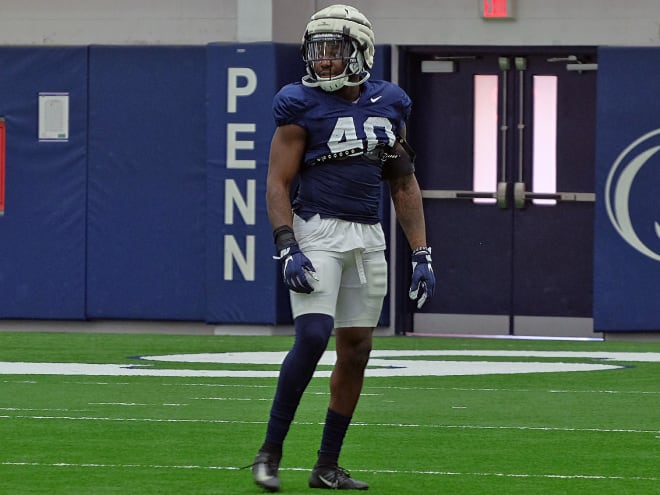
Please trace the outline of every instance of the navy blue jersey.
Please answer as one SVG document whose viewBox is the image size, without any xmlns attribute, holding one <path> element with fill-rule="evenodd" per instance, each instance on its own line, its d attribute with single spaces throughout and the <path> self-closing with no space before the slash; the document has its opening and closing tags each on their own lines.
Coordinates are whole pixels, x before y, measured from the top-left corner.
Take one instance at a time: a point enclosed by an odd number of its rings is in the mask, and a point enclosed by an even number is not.
<svg viewBox="0 0 660 495">
<path fill-rule="evenodd" d="M 357 102 L 350 102 L 331 92 L 304 86 L 300 82 L 287 85 L 278 92 L 273 101 L 273 111 L 277 126 L 295 124 L 307 130 L 307 142 L 304 160 L 300 173 L 298 190 L 293 202 L 293 210 L 306 220 L 318 213 L 323 218 L 329 217 L 375 225 L 379 220 L 380 187 L 382 170 L 382 164 L 379 160 L 368 158 L 369 153 L 385 145 L 393 146 L 396 136 L 400 135 L 411 110 L 411 100 L 401 88 L 389 82 L 367 80 L 362 86 L 362 92 Z"/>
</svg>

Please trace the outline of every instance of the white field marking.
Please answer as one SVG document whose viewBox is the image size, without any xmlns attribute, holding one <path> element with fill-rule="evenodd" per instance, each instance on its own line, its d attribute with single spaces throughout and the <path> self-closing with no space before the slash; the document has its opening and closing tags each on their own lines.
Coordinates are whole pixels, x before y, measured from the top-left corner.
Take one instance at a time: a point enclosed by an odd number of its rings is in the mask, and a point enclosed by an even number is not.
<svg viewBox="0 0 660 495">
<path fill-rule="evenodd" d="M 597 480 L 628 481 L 660 481 L 660 477 L 598 475 L 594 474 L 566 474 L 544 473 L 538 474 L 526 473 L 476 472 L 442 471 L 436 470 L 403 470 L 381 469 L 352 469 L 351 472 L 373 474 L 416 475 L 439 476 L 452 476 L 512 478 L 562 479 L 569 480 L 574 479 Z M 127 469 L 212 470 L 217 471 L 238 471 L 244 468 L 233 466 L 170 465 L 128 464 L 86 463 L 75 463 L 61 462 L 53 463 L 0 461 L 1 466 L 68 468 Z M 280 471 L 303 472 L 309 471 L 309 467 L 280 467 Z"/>
<path fill-rule="evenodd" d="M 422 376 L 450 376 L 567 372 L 613 370 L 624 368 L 617 365 L 580 363 L 460 361 L 389 360 L 372 359 L 365 373 L 367 377 Z M 197 370 L 175 369 L 157 369 L 117 364 L 48 363 L 0 362 L 0 374 L 33 375 L 83 375 L 106 376 L 132 376 L 238 378 L 276 378 L 279 374 L 279 370 Z M 330 377 L 331 370 L 316 370 L 314 377 Z"/>
<path fill-rule="evenodd" d="M 115 464 L 93 463 L 69 463 L 63 462 L 51 463 L 29 462 L 17 462 L 3 461 L 0 465 L 9 466 L 45 467 L 65 468 L 67 467 L 80 468 L 110 468 L 115 469 L 119 468 L 124 469 L 128 468 L 151 469 L 187 469 L 220 470 L 234 471 L 242 469 L 238 467 L 183 465 L 152 465 L 130 464 Z"/>
<path fill-rule="evenodd" d="M 478 392 L 513 392 L 522 393 L 535 392 L 537 393 L 542 390 L 522 389 L 496 388 L 477 388 L 455 387 L 420 387 L 398 386 L 385 386 L 365 385 L 364 390 L 370 389 L 381 390 L 401 390 L 422 391 L 426 390 L 437 391 L 455 391 Z M 273 385 L 243 384 L 195 383 L 159 383 L 160 386 L 183 387 L 209 387 L 258 388 L 262 388 L 272 390 Z M 660 391 L 591 390 L 551 390 L 544 391 L 550 393 L 593 393 L 616 394 L 651 395 L 660 394 Z M 115 385 L 118 383 L 104 382 L 62 382 L 66 384 L 89 385 Z M 314 384 L 310 384 L 309 389 L 311 394 L 320 395 L 329 395 L 329 392 L 311 392 L 314 388 Z M 361 396 L 381 396 L 385 394 L 371 394 L 362 392 Z M 136 385 L 128 382 L 121 385 Z M 35 381 L 32 383 L 39 383 Z"/>
<path fill-rule="evenodd" d="M 405 390 L 416 391 L 424 390 L 441 391 L 454 391 L 477 392 L 513 392 L 518 393 L 541 392 L 543 390 L 498 388 L 476 388 L 454 387 L 417 387 L 395 386 L 369 386 L 365 385 L 365 389 Z M 561 390 L 552 389 L 544 391 L 548 393 L 555 393 L 578 394 L 584 393 L 593 394 L 620 394 L 643 395 L 655 395 L 660 394 L 660 391 L 637 391 L 615 390 Z"/>
<path fill-rule="evenodd" d="M 56 408 L 28 408 L 6 407 L 0 407 L 0 411 L 24 411 L 22 412 L 31 411 L 56 412 L 89 412 L 89 410 L 81 409 Z"/>
<path fill-rule="evenodd" d="M 100 405 L 133 406 L 145 406 L 149 407 L 158 406 L 171 406 L 173 407 L 188 406 L 188 404 L 174 403 L 153 404 L 145 403 L 120 402 L 119 402 L 89 402 L 88 405 Z"/>
<path fill-rule="evenodd" d="M 121 386 L 136 385 L 132 382 L 91 382 L 85 381 L 87 382 L 75 381 L 63 381 L 62 383 L 66 384 L 81 385 L 104 386 Z M 152 384 L 148 385 L 152 387 Z"/>
<path fill-rule="evenodd" d="M 408 428 L 425 428 L 448 429 L 483 430 L 507 430 L 530 431 L 551 431 L 574 432 L 614 433 L 630 433 L 655 434 L 660 433 L 660 430 L 613 429 L 595 428 L 581 428 L 559 427 L 523 426 L 506 426 L 502 425 L 498 426 L 472 425 L 432 425 L 410 424 L 399 424 L 381 423 L 383 424 L 354 422 L 350 425 L 353 427 L 385 427 Z"/>
<path fill-rule="evenodd" d="M 493 350 L 373 350 L 370 355 L 370 364 L 373 365 L 374 358 L 411 357 L 425 356 L 430 357 L 446 356 L 469 357 L 507 357 L 530 358 L 537 357 L 558 359 L 562 358 L 633 362 L 660 362 L 660 353 L 648 352 L 606 352 L 584 351 L 535 351 L 531 350 L 519 351 Z M 180 354 L 153 356 L 141 356 L 140 359 L 153 361 L 203 363 L 248 364 L 246 363 L 280 365 L 288 352 L 281 352 L 239 352 Z M 332 366 L 336 360 L 336 351 L 326 351 L 318 364 Z M 389 359 L 384 365 L 391 365 Z"/>
<path fill-rule="evenodd" d="M 272 390 L 272 385 L 245 384 L 231 384 L 209 383 L 161 383 L 162 386 L 177 386 L 204 387 L 237 387 L 242 389 L 245 388 L 260 388 Z"/>
<path fill-rule="evenodd" d="M 229 401 L 245 401 L 247 402 L 252 401 L 272 401 L 272 398 L 241 398 L 219 397 L 194 397 L 190 400 L 206 400 Z"/>
<path fill-rule="evenodd" d="M 380 397 L 378 396 L 382 396 L 385 394 L 367 393 L 362 392 L 359 397 L 371 396 Z M 324 391 L 326 392 L 310 392 L 311 395 L 329 396 L 330 392 L 328 391 Z M 386 388 L 388 387 L 383 387 Z"/>
<path fill-rule="evenodd" d="M 514 393 L 542 392 L 542 390 L 502 388 L 477 388 L 455 387 L 431 387 L 387 386 L 365 385 L 363 390 L 399 390 L 422 391 L 454 391 L 477 392 L 516 392 Z M 272 390 L 272 385 L 245 384 L 197 383 L 157 383 L 161 386 L 172 387 L 213 387 L 236 388 L 260 388 Z M 637 395 L 659 395 L 660 391 L 638 391 L 616 390 L 559 390 L 551 389 L 544 392 L 551 393 L 580 394 L 614 394 Z M 98 386 L 107 385 L 113 385 L 132 386 L 137 384 L 130 382 L 103 382 L 81 381 L 64 381 L 63 384 L 86 385 Z M 39 382 L 35 380 L 27 381 L 19 380 L 15 381 L 9 380 L 4 380 L 3 383 L 28 383 L 35 384 Z M 329 395 L 329 392 L 313 392 L 314 384 L 310 384 L 308 393 L 315 395 Z M 361 396 L 380 396 L 385 394 L 371 394 L 362 392 Z"/>
<path fill-rule="evenodd" d="M 615 394 L 623 394 L 646 395 L 651 395 L 660 394 L 660 391 L 628 391 L 606 390 L 554 390 L 552 389 L 547 391 L 550 393 L 592 393 Z"/>
<path fill-rule="evenodd" d="M 470 357 L 507 357 L 528 358 L 538 357 L 554 359 L 565 358 L 625 362 L 660 362 L 660 353 L 592 352 L 564 351 L 423 350 L 373 350 L 365 376 L 381 377 L 402 376 L 444 376 L 591 371 L 619 369 L 625 367 L 620 365 L 595 363 L 472 361 L 452 361 L 409 359 L 402 358 L 451 356 Z M 51 375 L 139 376 L 202 377 L 228 377 L 277 378 L 279 370 L 190 370 L 154 369 L 147 365 L 113 364 L 55 363 L 0 362 L 0 374 Z M 144 356 L 143 360 L 167 362 L 184 362 L 230 364 L 280 365 L 288 352 L 230 352 L 226 353 L 209 353 Z M 336 351 L 326 351 L 319 362 L 321 366 L 332 366 L 336 360 Z M 313 376 L 330 377 L 331 370 L 317 370 Z"/>
<path fill-rule="evenodd" d="M 160 383 L 150 383 L 149 387 L 157 386 L 170 387 L 208 387 L 241 388 L 260 388 L 272 390 L 273 386 L 271 385 L 245 384 L 237 383 L 233 384 L 217 383 L 174 383 L 176 382 L 166 383 L 158 382 Z M 63 381 L 60 383 L 71 385 L 110 386 L 114 386 L 118 385 L 123 386 L 140 386 L 144 384 L 132 382 L 104 382 L 82 381 Z M 36 379 L 33 383 L 39 383 Z"/>
<path fill-rule="evenodd" d="M 374 427 L 442 429 L 453 430 L 457 429 L 474 430 L 501 430 L 579 432 L 606 433 L 660 434 L 660 430 L 617 429 L 595 428 L 544 427 L 540 426 L 510 426 L 460 425 L 422 424 L 390 423 L 376 423 L 354 422 L 351 427 Z M 76 416 L 60 416 L 0 415 L 0 419 L 58 420 L 73 421 L 97 421 L 120 422 L 175 423 L 232 424 L 240 424 L 257 425 L 266 424 L 267 421 L 228 420 L 218 419 L 179 419 L 157 418 L 135 418 Z M 316 426 L 324 424 L 320 422 L 293 421 L 298 425 Z"/>
<path fill-rule="evenodd" d="M 254 421 L 232 420 L 210 419 L 174 419 L 152 418 L 122 418 L 102 417 L 82 416 L 78 417 L 74 416 L 47 416 L 15 415 L 11 416 L 7 415 L 0 415 L 0 419 L 18 419 L 41 420 L 54 420 L 77 421 L 97 421 L 120 422 L 136 422 L 159 423 L 194 423 L 217 424 L 251 424 L 258 425 L 267 423 L 267 421 Z M 303 422 L 296 422 L 296 424 L 307 425 L 315 425 L 319 423 Z"/>
</svg>

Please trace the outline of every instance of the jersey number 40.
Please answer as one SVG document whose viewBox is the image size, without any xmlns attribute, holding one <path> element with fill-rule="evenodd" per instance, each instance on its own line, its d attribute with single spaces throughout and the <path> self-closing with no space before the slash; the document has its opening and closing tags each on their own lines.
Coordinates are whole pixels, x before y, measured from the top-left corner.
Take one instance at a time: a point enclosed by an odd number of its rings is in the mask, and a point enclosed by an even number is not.
<svg viewBox="0 0 660 495">
<path fill-rule="evenodd" d="M 363 127 L 363 133 L 365 139 L 358 139 L 355 123 L 353 117 L 348 117 L 339 117 L 327 144 L 332 153 L 337 153 L 350 150 L 357 148 L 361 148 L 366 151 L 373 150 L 379 142 L 389 146 L 393 146 L 395 142 L 395 137 L 392 124 L 388 118 L 377 116 L 368 117 L 364 122 Z M 366 140 L 366 148 L 364 145 Z"/>
</svg>

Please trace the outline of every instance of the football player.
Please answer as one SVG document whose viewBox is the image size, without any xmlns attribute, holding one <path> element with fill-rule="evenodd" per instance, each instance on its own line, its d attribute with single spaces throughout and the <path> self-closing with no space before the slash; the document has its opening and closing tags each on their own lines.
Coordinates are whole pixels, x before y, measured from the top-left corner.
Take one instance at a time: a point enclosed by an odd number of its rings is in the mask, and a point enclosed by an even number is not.
<svg viewBox="0 0 660 495">
<path fill-rule="evenodd" d="M 409 294 L 420 308 L 433 293 L 435 280 L 431 264 L 431 249 L 427 244 L 421 193 L 414 174 L 414 153 L 405 140 L 405 124 L 411 110 L 411 100 L 401 88 L 389 82 L 368 79 L 374 58 L 374 35 L 370 21 L 354 7 L 336 4 L 316 12 L 307 24 L 302 43 L 302 54 L 307 72 L 300 82 L 284 86 L 274 98 L 273 111 L 277 126 L 271 144 L 267 182 L 267 208 L 285 284 L 289 287 L 296 339 L 281 368 L 264 442 L 251 466 L 255 483 L 269 491 L 278 491 L 281 485 L 278 473 L 284 441 L 302 396 L 335 329 L 336 361 L 330 380 L 330 399 L 317 458 L 308 482 L 311 488 L 344 489 L 368 489 L 368 483 L 354 479 L 338 463 L 341 447 L 362 390 L 364 373 L 372 346 L 372 332 L 378 322 L 388 284 L 384 234 L 380 223 L 381 181 L 388 182 L 397 218 L 412 249 L 413 274 Z"/>
</svg>

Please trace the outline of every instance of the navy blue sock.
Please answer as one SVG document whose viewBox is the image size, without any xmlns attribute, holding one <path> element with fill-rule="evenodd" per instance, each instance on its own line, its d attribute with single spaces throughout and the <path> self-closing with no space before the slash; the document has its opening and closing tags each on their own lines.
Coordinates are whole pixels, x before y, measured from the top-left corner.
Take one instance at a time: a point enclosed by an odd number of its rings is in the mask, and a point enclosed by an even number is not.
<svg viewBox="0 0 660 495">
<path fill-rule="evenodd" d="M 346 433 L 351 421 L 351 417 L 347 417 L 328 408 L 318 460 L 318 465 L 333 466 L 337 465 L 341 449 Z"/>
<path fill-rule="evenodd" d="M 265 441 L 273 446 L 281 446 L 287 434 L 303 393 L 310 381 L 321 357 L 326 348 L 334 326 L 334 322 L 331 316 L 320 314 L 308 314 L 297 317 L 295 321 L 295 342 L 282 364 L 275 396 L 271 410 Z"/>
</svg>

